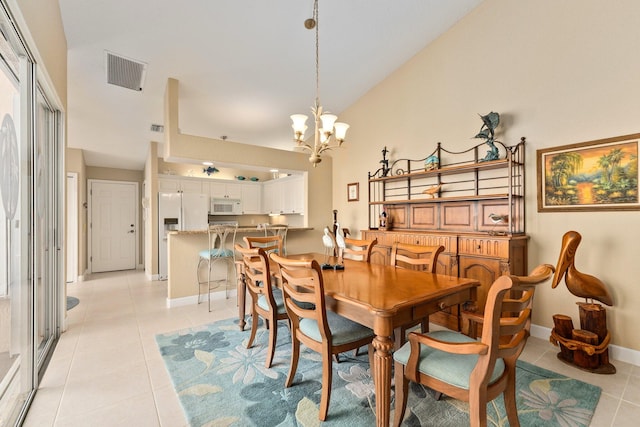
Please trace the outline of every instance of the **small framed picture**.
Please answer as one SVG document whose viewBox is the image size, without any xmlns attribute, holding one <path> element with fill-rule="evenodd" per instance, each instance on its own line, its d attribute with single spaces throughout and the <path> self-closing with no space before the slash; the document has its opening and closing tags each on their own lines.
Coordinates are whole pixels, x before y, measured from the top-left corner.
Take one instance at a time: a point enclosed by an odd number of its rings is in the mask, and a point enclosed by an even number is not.
<svg viewBox="0 0 640 427">
<path fill-rule="evenodd" d="M 347 199 L 349 202 L 354 201 L 358 201 L 359 199 L 359 183 L 351 183 L 347 184 Z"/>
</svg>

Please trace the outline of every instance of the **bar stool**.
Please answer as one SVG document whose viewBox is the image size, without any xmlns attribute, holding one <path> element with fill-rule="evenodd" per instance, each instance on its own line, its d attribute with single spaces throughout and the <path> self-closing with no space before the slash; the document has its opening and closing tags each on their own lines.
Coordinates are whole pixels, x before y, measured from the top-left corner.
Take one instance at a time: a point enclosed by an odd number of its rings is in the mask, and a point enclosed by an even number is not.
<svg viewBox="0 0 640 427">
<path fill-rule="evenodd" d="M 236 270 L 234 247 L 238 224 L 234 224 L 214 225 L 209 225 L 208 230 L 208 248 L 199 252 L 199 260 L 197 270 L 198 292 L 198 303 L 201 303 L 201 289 L 203 284 L 207 283 L 208 307 L 210 313 L 211 311 L 211 290 L 218 288 L 223 282 L 225 285 L 226 298 L 228 298 L 229 286 L 229 263 L 233 271 L 233 277 L 237 277 Z M 225 278 L 217 279 L 212 278 L 212 268 L 218 264 L 223 264 L 225 268 Z M 200 280 L 200 270 L 204 262 L 207 264 L 207 278 L 206 282 Z"/>
<path fill-rule="evenodd" d="M 286 256 L 286 238 L 288 230 L 288 224 L 262 224 L 265 231 L 265 237 L 274 236 L 281 236 L 282 238 L 283 253 L 277 253 L 282 256 Z"/>
</svg>

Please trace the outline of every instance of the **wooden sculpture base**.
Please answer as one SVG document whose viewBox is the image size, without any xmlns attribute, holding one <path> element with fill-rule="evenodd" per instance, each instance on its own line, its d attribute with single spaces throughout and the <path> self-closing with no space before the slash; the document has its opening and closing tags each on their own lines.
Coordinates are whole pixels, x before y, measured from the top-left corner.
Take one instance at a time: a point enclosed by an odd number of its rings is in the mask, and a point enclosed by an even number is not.
<svg viewBox="0 0 640 427">
<path fill-rule="evenodd" d="M 606 309 L 599 304 L 578 303 L 581 329 L 574 329 L 572 319 L 568 316 L 559 314 L 553 315 L 554 325 L 550 339 L 552 343 L 560 346 L 560 351 L 557 355 L 559 360 L 589 372 L 601 374 L 615 374 L 616 368 L 609 362 L 608 347 L 610 335 L 606 327 Z"/>
</svg>

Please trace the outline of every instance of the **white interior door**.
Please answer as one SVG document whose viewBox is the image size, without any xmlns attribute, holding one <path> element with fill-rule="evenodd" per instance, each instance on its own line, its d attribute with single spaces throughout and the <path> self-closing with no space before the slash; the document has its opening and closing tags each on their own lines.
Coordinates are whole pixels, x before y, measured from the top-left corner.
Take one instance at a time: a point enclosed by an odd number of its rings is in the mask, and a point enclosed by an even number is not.
<svg viewBox="0 0 640 427">
<path fill-rule="evenodd" d="M 91 249 L 90 262 L 92 272 L 99 272 L 134 269 L 136 265 L 137 221 L 137 210 L 138 184 L 133 182 L 97 181 L 89 180 L 90 216 L 90 245 Z"/>
</svg>

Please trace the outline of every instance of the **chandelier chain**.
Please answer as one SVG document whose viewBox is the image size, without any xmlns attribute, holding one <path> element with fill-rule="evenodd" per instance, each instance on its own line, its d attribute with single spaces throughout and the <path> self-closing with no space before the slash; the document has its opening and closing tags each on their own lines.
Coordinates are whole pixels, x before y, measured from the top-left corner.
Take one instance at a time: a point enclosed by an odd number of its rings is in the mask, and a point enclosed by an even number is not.
<svg viewBox="0 0 640 427">
<path fill-rule="evenodd" d="M 320 105 L 319 102 L 319 28 L 318 5 L 318 0 L 314 0 L 313 18 L 315 22 L 315 56 L 316 78 L 316 109 Z"/>
</svg>

